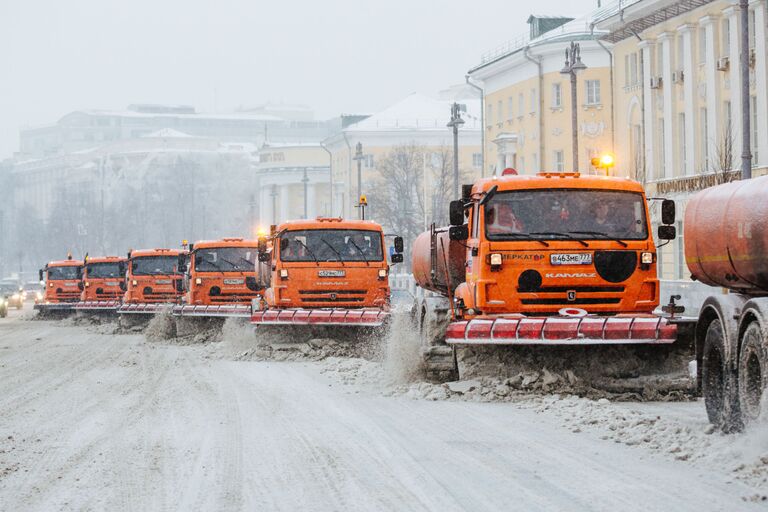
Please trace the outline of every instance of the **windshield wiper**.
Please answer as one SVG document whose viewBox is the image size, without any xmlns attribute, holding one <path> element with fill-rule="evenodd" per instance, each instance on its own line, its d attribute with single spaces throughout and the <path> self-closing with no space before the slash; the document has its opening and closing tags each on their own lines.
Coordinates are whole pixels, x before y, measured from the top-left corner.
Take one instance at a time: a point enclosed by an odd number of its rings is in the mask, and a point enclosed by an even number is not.
<svg viewBox="0 0 768 512">
<path fill-rule="evenodd" d="M 594 231 L 573 231 L 570 233 L 596 236 L 600 236 L 611 240 L 616 242 L 620 244 L 624 247 L 628 247 L 628 245 L 625 241 L 602 232 Z"/>
<path fill-rule="evenodd" d="M 546 247 L 549 247 L 549 243 L 539 238 L 531 237 L 532 233 L 527 233 L 512 232 L 508 233 L 501 233 L 490 236 L 507 237 L 511 237 L 522 238 L 524 237 L 529 239 L 540 243 Z"/>
<path fill-rule="evenodd" d="M 360 253 L 366 264 L 368 267 L 370 264 L 361 248 L 350 238 L 349 241 Z"/>
<path fill-rule="evenodd" d="M 578 242 L 585 247 L 589 247 L 589 244 L 583 240 L 572 236 L 568 233 L 558 232 L 534 232 L 529 234 L 538 235 L 557 236 L 561 236 Z M 577 233 L 576 231 L 571 233 Z"/>
<path fill-rule="evenodd" d="M 311 249 L 303 242 L 297 238 L 296 237 L 295 241 L 305 248 L 309 254 L 313 259 L 317 266 L 319 266 L 319 262 Z"/>
<path fill-rule="evenodd" d="M 319 240 L 325 244 L 337 255 L 339 263 L 340 262 L 344 267 L 344 261 L 341 254 L 329 243 L 324 239 L 322 238 Z"/>
</svg>

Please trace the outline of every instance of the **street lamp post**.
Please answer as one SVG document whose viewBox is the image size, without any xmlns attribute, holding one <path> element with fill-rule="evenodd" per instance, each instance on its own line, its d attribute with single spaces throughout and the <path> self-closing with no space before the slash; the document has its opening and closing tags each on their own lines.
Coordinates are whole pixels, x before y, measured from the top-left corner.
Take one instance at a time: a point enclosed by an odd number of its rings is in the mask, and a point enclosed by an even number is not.
<svg viewBox="0 0 768 512">
<path fill-rule="evenodd" d="M 307 174 L 307 170 L 308 169 L 304 168 L 302 181 L 303 185 L 303 218 L 306 219 L 308 218 L 308 187 L 309 179 Z"/>
<path fill-rule="evenodd" d="M 356 143 L 356 151 L 355 155 L 353 159 L 357 162 L 357 192 L 358 202 L 362 194 L 362 186 L 361 184 L 362 180 L 361 175 L 361 171 L 362 161 L 364 158 L 362 147 L 363 147 L 361 142 Z M 359 212 L 359 216 L 361 215 Z"/>
<path fill-rule="evenodd" d="M 578 117 L 577 94 L 577 73 L 587 68 L 581 60 L 580 53 L 580 45 L 572 41 L 569 46 L 565 51 L 565 64 L 560 73 L 570 76 L 571 96 L 572 146 L 573 172 L 578 172 L 579 163 L 578 158 L 579 153 L 578 140 Z"/>
<path fill-rule="evenodd" d="M 459 127 L 465 123 L 461 117 L 461 113 L 466 111 L 466 105 L 457 103 L 453 103 L 451 106 L 451 118 L 447 126 L 453 129 L 453 170 L 454 198 L 459 198 L 459 176 L 458 153 L 458 133 Z"/>
</svg>

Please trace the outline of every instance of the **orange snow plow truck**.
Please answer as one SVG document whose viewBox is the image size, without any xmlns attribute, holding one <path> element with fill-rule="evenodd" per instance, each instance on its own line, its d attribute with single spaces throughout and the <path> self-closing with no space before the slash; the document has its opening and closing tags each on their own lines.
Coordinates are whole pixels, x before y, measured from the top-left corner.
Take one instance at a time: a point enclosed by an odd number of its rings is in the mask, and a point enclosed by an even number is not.
<svg viewBox="0 0 768 512">
<path fill-rule="evenodd" d="M 677 324 L 653 312 L 660 303 L 656 248 L 651 231 L 647 202 L 641 184 L 627 179 L 602 176 L 584 176 L 577 173 L 540 173 L 529 177 L 513 174 L 481 180 L 463 187 L 462 198 L 450 203 L 450 227 L 423 233 L 415 240 L 413 251 L 413 275 L 419 286 L 436 294 L 418 299 L 413 312 L 421 333 L 423 360 L 427 374 L 436 378 L 455 377 L 461 370 L 456 349 L 471 347 L 528 346 L 652 345 L 673 344 L 677 339 Z M 674 202 L 665 200 L 662 205 L 663 226 L 659 227 L 659 239 L 674 239 Z"/>
<path fill-rule="evenodd" d="M 37 301 L 33 308 L 43 314 L 57 311 L 64 312 L 71 312 L 75 304 L 80 300 L 81 290 L 81 277 L 83 266 L 83 261 L 75 260 L 69 255 L 67 260 L 52 261 L 39 271 L 39 280 L 44 286 L 44 292 L 42 301 Z"/>
<path fill-rule="evenodd" d="M 116 312 L 121 303 L 121 299 L 125 289 L 125 276 L 127 259 L 121 257 L 113 256 L 95 257 L 91 258 L 86 255 L 84 262 L 84 268 L 82 276 L 82 290 L 80 300 L 74 307 L 77 312 L 88 313 L 112 313 Z"/>
<path fill-rule="evenodd" d="M 182 299 L 182 303 L 173 308 L 174 315 L 185 317 L 203 317 L 216 318 L 237 317 L 250 318 L 251 302 L 263 290 L 258 283 L 255 271 L 258 241 L 239 238 L 225 238 L 217 241 L 200 241 L 189 245 L 189 254 L 180 256 L 184 261 L 182 268 L 186 267 L 184 278 L 186 292 Z"/>
<path fill-rule="evenodd" d="M 166 305 L 179 303 L 183 292 L 182 274 L 179 268 L 180 258 L 186 252 L 179 250 L 162 248 L 158 249 L 132 250 L 128 254 L 128 260 L 125 280 L 126 288 L 122 304 L 117 311 L 121 314 L 153 314 Z"/>
<path fill-rule="evenodd" d="M 384 235 L 381 225 L 371 221 L 346 221 L 339 218 L 319 218 L 312 220 L 302 220 L 285 222 L 277 227 L 268 244 L 264 239 L 260 241 L 260 261 L 268 270 L 259 274 L 266 289 L 253 303 L 251 320 L 254 325 L 296 326 L 379 327 L 388 319 L 390 298 L 389 269 Z M 403 239 L 396 236 L 390 259 L 392 263 L 402 262 Z"/>
</svg>

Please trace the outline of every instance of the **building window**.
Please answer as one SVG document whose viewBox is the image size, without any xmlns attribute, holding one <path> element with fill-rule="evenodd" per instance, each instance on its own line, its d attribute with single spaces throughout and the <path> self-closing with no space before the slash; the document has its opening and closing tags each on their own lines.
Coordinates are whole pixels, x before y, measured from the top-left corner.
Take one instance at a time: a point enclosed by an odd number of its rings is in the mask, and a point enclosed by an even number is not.
<svg viewBox="0 0 768 512">
<path fill-rule="evenodd" d="M 532 156 L 532 171 L 535 172 L 539 171 L 538 154 L 539 153 L 534 153 Z"/>
<path fill-rule="evenodd" d="M 755 11 L 750 9 L 749 14 L 749 30 L 748 34 L 749 40 L 749 48 L 754 50 L 755 46 L 756 24 Z"/>
<path fill-rule="evenodd" d="M 728 19 L 723 19 L 721 23 L 722 47 L 721 56 L 728 56 L 730 52 L 730 24 Z"/>
<path fill-rule="evenodd" d="M 685 174 L 687 169 L 686 148 L 686 136 L 685 113 L 678 113 L 678 126 L 679 148 L 679 161 L 680 167 L 683 171 L 683 174 Z"/>
<path fill-rule="evenodd" d="M 522 116 L 524 113 L 524 95 L 523 93 L 519 93 L 518 98 L 518 116 Z"/>
<path fill-rule="evenodd" d="M 503 103 L 500 99 L 497 103 L 497 123 L 500 124 L 503 122 Z"/>
<path fill-rule="evenodd" d="M 751 126 L 751 140 L 750 144 L 752 149 L 753 156 L 752 163 L 753 167 L 757 165 L 759 161 L 758 146 L 757 147 L 758 135 L 758 119 L 757 112 L 758 114 L 756 96 L 750 96 L 750 102 L 751 118 L 750 122 Z"/>
<path fill-rule="evenodd" d="M 474 168 L 481 168 L 482 166 L 482 153 L 473 153 L 472 156 L 472 163 Z"/>
<path fill-rule="evenodd" d="M 676 38 L 677 56 L 676 69 L 681 71 L 684 67 L 684 50 L 685 46 L 683 34 L 679 34 Z"/>
<path fill-rule="evenodd" d="M 699 47 L 699 63 L 703 65 L 706 61 L 706 48 L 707 44 L 706 33 L 706 28 L 702 27 L 698 29 Z"/>
<path fill-rule="evenodd" d="M 658 177 L 662 178 L 666 176 L 666 155 L 665 157 L 666 149 L 664 131 L 664 122 L 663 118 L 657 120 L 659 124 L 659 142 L 658 146 L 659 150 L 658 152 L 659 156 L 659 163 L 658 167 L 660 171 Z"/>
<path fill-rule="evenodd" d="M 537 111 L 537 102 L 536 97 L 537 99 L 537 93 L 536 89 L 531 89 L 530 94 L 530 113 L 536 113 Z"/>
<path fill-rule="evenodd" d="M 700 108 L 701 141 L 702 169 L 704 172 L 709 169 L 709 151 L 708 128 L 708 112 L 706 108 Z"/>
<path fill-rule="evenodd" d="M 525 173 L 525 160 L 524 156 L 520 156 L 519 161 L 519 169 L 518 169 L 521 174 Z"/>
<path fill-rule="evenodd" d="M 513 98 L 510 96 L 507 101 L 507 118 L 510 122 L 513 118 Z"/>
<path fill-rule="evenodd" d="M 686 277 L 685 273 L 687 269 L 687 266 L 685 262 L 684 249 L 684 239 L 683 222 L 678 220 L 677 225 L 677 232 L 678 234 L 676 242 L 676 279 L 685 279 Z"/>
<path fill-rule="evenodd" d="M 625 87 L 634 86 L 638 84 L 638 80 L 639 75 L 638 70 L 638 56 L 637 52 L 633 52 L 633 53 L 625 55 Z"/>
<path fill-rule="evenodd" d="M 596 105 L 601 103 L 600 92 L 600 80 L 585 80 L 586 96 L 586 105 Z"/>
<path fill-rule="evenodd" d="M 559 150 L 554 152 L 554 170 L 557 172 L 564 172 L 564 150 Z"/>
<path fill-rule="evenodd" d="M 665 43 L 659 44 L 656 49 L 657 65 L 657 73 L 660 77 L 663 73 L 664 67 L 664 53 L 663 49 L 664 45 L 670 45 L 669 40 Z"/>
<path fill-rule="evenodd" d="M 364 154 L 364 167 L 367 169 L 372 169 L 374 166 L 374 155 L 370 154 L 366 154 L 365 156 Z"/>
<path fill-rule="evenodd" d="M 553 83 L 552 86 L 552 108 L 562 108 L 562 89 L 560 83 Z"/>
<path fill-rule="evenodd" d="M 489 129 L 493 123 L 493 107 L 491 103 L 488 103 L 486 107 L 486 124 Z"/>
</svg>

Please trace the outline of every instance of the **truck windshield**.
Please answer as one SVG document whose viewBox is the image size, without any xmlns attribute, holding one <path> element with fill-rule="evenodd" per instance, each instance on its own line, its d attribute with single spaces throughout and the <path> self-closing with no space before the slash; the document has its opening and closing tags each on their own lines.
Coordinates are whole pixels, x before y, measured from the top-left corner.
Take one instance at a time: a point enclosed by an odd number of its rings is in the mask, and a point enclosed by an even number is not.
<svg viewBox="0 0 768 512">
<path fill-rule="evenodd" d="M 604 190 L 564 189 L 531 190 L 499 192 L 484 206 L 486 237 L 491 240 L 562 239 L 576 238 L 590 240 L 610 239 L 625 240 L 645 240 L 648 236 L 644 196 L 639 193 Z"/>
<path fill-rule="evenodd" d="M 300 230 L 284 232 L 280 237 L 280 257 L 282 261 L 291 262 L 325 262 L 329 261 L 370 262 L 382 260 L 382 236 L 380 231 L 364 230 L 324 229 L 320 230 Z"/>
<path fill-rule="evenodd" d="M 81 267 L 77 266 L 61 266 L 59 267 L 48 267 L 47 274 L 48 276 L 48 280 L 76 280 L 80 279 Z"/>
<path fill-rule="evenodd" d="M 86 265 L 88 278 L 117 278 L 122 277 L 120 270 L 120 265 L 116 262 L 105 262 L 103 263 L 90 263 Z"/>
<path fill-rule="evenodd" d="M 221 248 L 206 248 L 195 250 L 195 270 L 203 272 L 255 272 L 255 265 L 256 247 L 225 247 Z"/>
<path fill-rule="evenodd" d="M 131 270 L 133 275 L 160 275 L 173 274 L 177 273 L 178 257 L 174 256 L 145 256 L 143 257 L 136 257 L 132 259 L 132 265 Z"/>
</svg>

